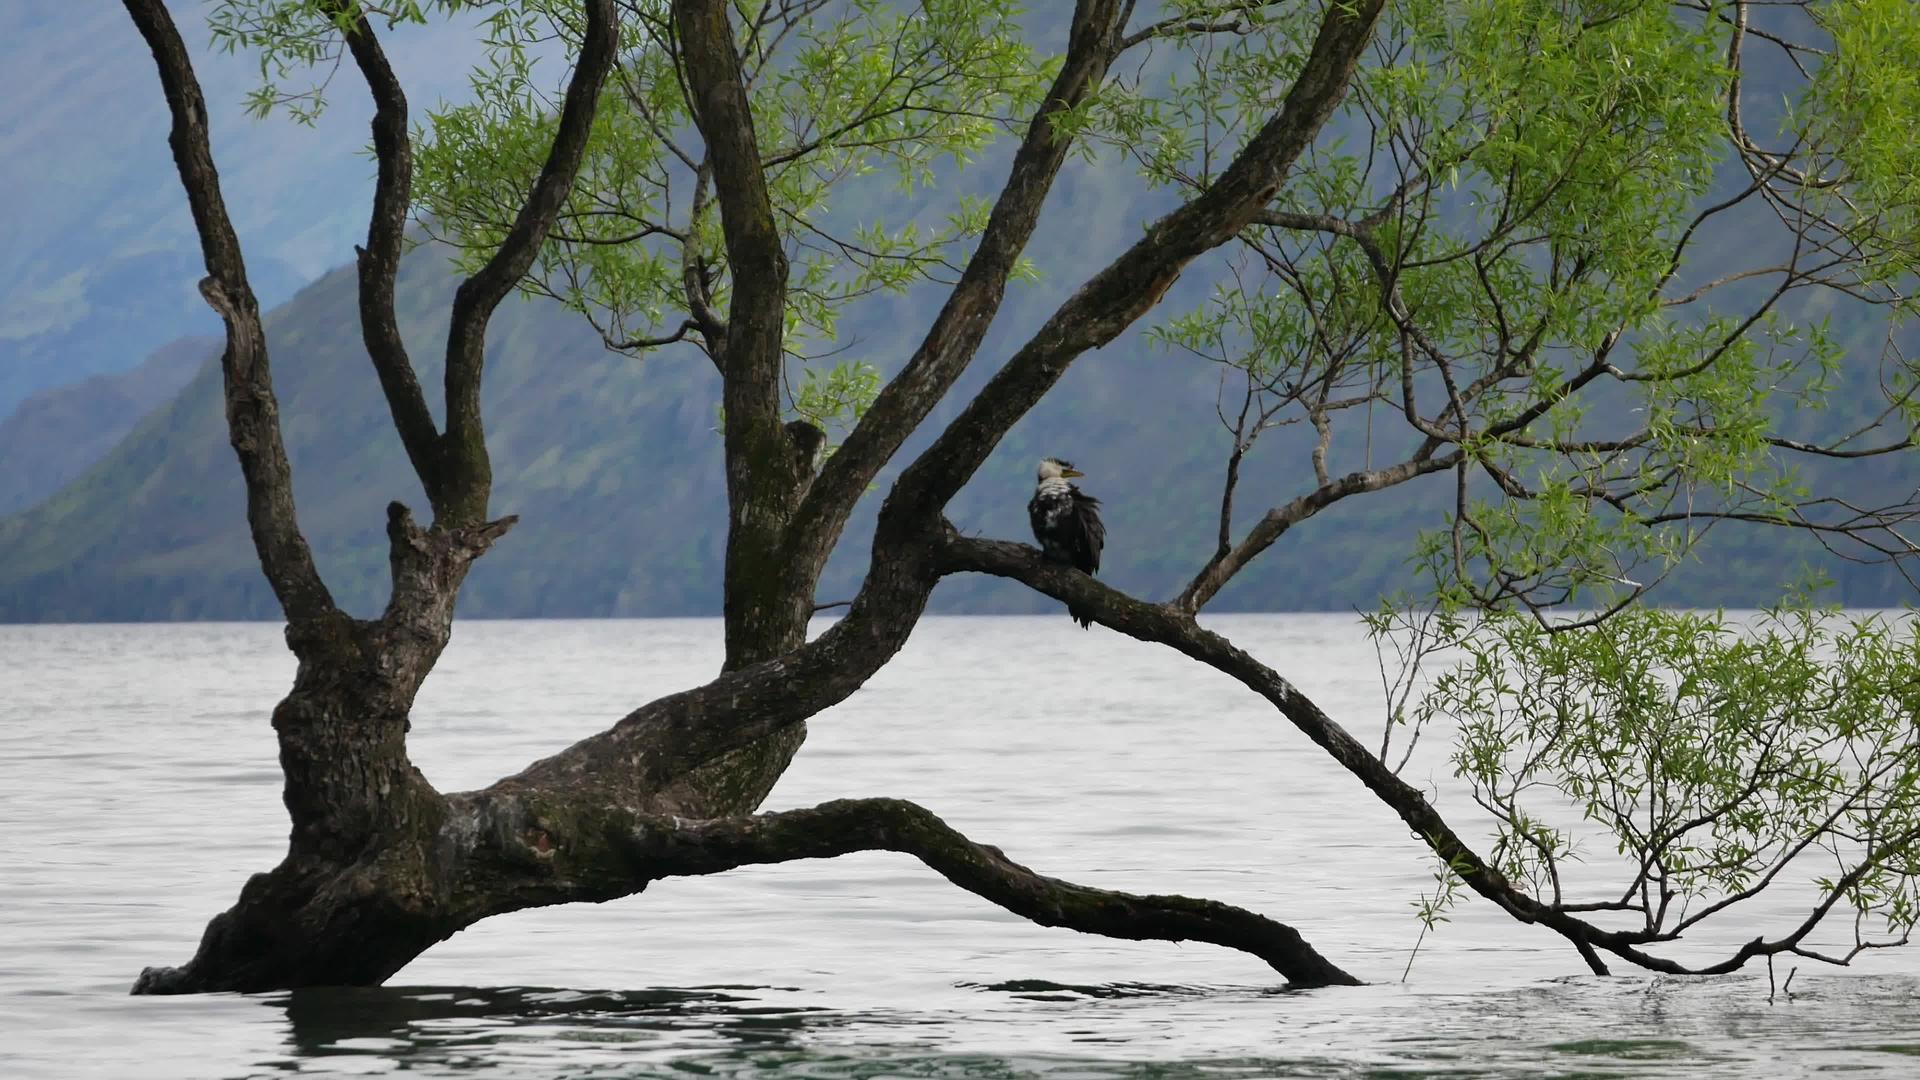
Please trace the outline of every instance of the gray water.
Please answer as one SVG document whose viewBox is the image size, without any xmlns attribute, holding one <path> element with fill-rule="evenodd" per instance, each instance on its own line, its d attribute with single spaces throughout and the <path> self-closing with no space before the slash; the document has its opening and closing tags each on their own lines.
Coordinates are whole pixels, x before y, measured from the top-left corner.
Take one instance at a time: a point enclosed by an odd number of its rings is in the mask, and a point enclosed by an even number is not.
<svg viewBox="0 0 1920 1080">
<path fill-rule="evenodd" d="M 952 887 L 905 856 L 878 853 L 661 883 L 636 898 L 505 916 L 463 933 L 406 968 L 385 988 L 156 1000 L 125 995 L 140 966 L 187 960 L 209 915 L 229 905 L 246 874 L 271 867 L 285 846 L 269 711 L 292 677 L 276 627 L 264 625 L 0 627 L 0 1078 L 378 1075 L 515 1077 L 1242 1076 L 1506 1077 L 1920 1075 L 1920 950 L 1871 953 L 1849 970 L 1800 968 L 1787 994 L 1771 993 L 1766 969 L 1709 980 L 1589 975 L 1561 940 L 1472 902 L 1420 945 L 1411 902 L 1432 883 L 1428 859 L 1395 819 L 1244 688 L 1156 648 L 1054 618 L 929 618 L 900 658 L 851 700 L 821 717 L 769 808 L 875 794 L 917 799 L 969 834 L 1044 872 L 1103 887 L 1210 895 L 1286 920 L 1370 986 L 1288 993 L 1259 961 L 1212 946 L 1121 942 L 1032 926 Z M 719 623 L 690 621 L 464 623 L 414 713 L 414 758 L 443 791 L 482 785 L 601 726 L 647 698 L 707 679 L 719 664 Z M 1351 617 L 1249 615 L 1215 621 L 1365 737 L 1378 737 L 1379 689 L 1372 650 Z M 1408 769 L 1464 827 L 1472 822 L 1435 741 Z M 1756 905 L 1722 935 L 1721 945 L 1791 920 L 1802 899 L 1789 893 Z"/>
</svg>

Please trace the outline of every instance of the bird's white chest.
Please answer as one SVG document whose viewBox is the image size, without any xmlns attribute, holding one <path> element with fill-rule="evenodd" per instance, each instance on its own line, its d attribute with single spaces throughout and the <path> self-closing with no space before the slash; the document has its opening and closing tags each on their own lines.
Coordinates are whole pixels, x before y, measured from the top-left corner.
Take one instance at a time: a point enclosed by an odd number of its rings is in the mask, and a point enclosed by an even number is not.
<svg viewBox="0 0 1920 1080">
<path fill-rule="evenodd" d="M 1071 485 L 1065 478 L 1050 478 L 1039 483 L 1036 494 L 1042 501 L 1070 501 Z"/>
<path fill-rule="evenodd" d="M 1070 512 L 1072 505 L 1071 486 L 1065 479 L 1051 478 L 1039 483 L 1035 497 L 1044 520 L 1050 525 L 1057 522 Z"/>
</svg>

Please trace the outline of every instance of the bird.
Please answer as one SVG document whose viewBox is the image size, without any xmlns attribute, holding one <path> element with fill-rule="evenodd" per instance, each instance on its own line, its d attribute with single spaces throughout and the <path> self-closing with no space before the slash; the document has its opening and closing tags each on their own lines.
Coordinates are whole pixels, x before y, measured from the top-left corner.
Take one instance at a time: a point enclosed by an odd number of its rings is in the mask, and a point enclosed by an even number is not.
<svg viewBox="0 0 1920 1080">
<path fill-rule="evenodd" d="M 821 463 L 827 439 L 825 431 L 815 424 L 805 419 L 794 419 L 784 426 L 795 456 L 796 470 L 800 489 L 798 497 L 803 496 L 810 485 Z"/>
<path fill-rule="evenodd" d="M 1069 463 L 1058 458 L 1046 457 L 1038 464 L 1036 489 L 1028 505 L 1031 528 L 1045 556 L 1051 561 L 1068 565 L 1090 575 L 1098 573 L 1106 529 L 1099 515 L 1100 500 L 1083 492 L 1069 480 L 1086 475 Z M 1069 604 L 1069 614 L 1083 629 L 1091 627 L 1092 615 Z"/>
</svg>

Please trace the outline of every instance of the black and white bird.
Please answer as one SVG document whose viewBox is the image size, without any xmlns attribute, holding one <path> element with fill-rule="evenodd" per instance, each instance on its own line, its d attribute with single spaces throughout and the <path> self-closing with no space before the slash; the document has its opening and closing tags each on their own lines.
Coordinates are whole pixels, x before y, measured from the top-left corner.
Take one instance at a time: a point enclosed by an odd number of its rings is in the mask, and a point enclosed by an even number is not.
<svg viewBox="0 0 1920 1080">
<path fill-rule="evenodd" d="M 1083 492 L 1069 480 L 1085 475 L 1067 462 L 1049 457 L 1040 462 L 1037 474 L 1037 486 L 1028 506 L 1032 530 L 1045 556 L 1050 560 L 1070 565 L 1090 575 L 1098 572 L 1105 537 L 1105 528 L 1098 511 L 1099 500 Z M 1090 627 L 1092 616 L 1069 605 L 1069 615 L 1084 628 Z"/>
</svg>

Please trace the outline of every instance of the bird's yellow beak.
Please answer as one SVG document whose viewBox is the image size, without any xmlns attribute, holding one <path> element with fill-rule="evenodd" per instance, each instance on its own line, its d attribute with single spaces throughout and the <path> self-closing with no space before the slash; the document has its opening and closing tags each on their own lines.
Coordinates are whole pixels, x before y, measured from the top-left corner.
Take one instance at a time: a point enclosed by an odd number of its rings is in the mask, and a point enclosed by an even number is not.
<svg viewBox="0 0 1920 1080">
<path fill-rule="evenodd" d="M 1075 468 L 1069 466 L 1064 468 L 1062 475 L 1066 478 L 1075 478 L 1082 477 L 1086 474 Z"/>
</svg>

